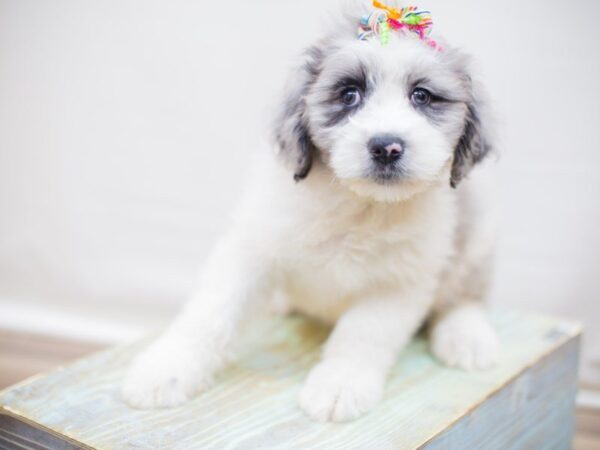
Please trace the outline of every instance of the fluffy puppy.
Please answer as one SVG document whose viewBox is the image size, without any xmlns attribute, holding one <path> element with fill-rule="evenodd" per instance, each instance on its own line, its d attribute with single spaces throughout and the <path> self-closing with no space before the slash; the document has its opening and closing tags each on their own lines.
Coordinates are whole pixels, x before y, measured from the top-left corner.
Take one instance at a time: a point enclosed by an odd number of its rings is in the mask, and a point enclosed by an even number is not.
<svg viewBox="0 0 600 450">
<path fill-rule="evenodd" d="M 277 292 L 280 299 L 285 297 L 289 308 L 334 325 L 318 364 L 310 371 L 299 397 L 300 408 L 319 421 L 347 421 L 369 411 L 382 396 L 385 379 L 402 348 L 429 318 L 432 352 L 446 364 L 469 370 L 486 368 L 495 362 L 499 342 L 480 305 L 486 293 L 492 245 L 475 181 L 464 178 L 490 151 L 478 89 L 470 76 L 467 59 L 460 52 L 447 46 L 440 52 L 410 33 L 393 32 L 386 46 L 378 38 L 356 39 L 357 22 L 367 10 L 362 5 L 307 51 L 292 78 L 274 129 L 278 157 L 266 156 L 257 164 L 255 175 L 230 230 L 219 240 L 203 271 L 196 294 L 172 325 L 134 361 L 123 387 L 123 398 L 132 406 L 146 408 L 177 406 L 207 388 L 228 354 L 228 345 L 250 305 Z"/>
</svg>

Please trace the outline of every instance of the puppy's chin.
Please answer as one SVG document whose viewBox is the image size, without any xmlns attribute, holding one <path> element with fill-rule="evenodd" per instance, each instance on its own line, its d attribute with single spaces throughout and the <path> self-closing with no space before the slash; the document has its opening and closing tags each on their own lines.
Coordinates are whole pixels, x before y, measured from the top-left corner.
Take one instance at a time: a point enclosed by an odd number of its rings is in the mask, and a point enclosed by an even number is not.
<svg viewBox="0 0 600 450">
<path fill-rule="evenodd" d="M 392 203 L 406 201 L 418 194 L 423 192 L 435 185 L 440 183 L 436 181 L 410 180 L 384 181 L 386 182 L 366 179 L 339 179 L 340 183 L 354 193 L 361 197 L 368 198 L 378 202 Z"/>
</svg>

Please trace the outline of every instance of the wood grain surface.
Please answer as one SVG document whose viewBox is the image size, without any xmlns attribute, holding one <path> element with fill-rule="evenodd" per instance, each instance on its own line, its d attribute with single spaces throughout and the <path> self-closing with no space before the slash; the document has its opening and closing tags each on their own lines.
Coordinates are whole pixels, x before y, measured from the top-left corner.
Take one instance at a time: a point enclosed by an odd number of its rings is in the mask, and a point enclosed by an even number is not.
<svg viewBox="0 0 600 450">
<path fill-rule="evenodd" d="M 370 414 L 350 424 L 319 424 L 307 419 L 297 407 L 295 398 L 308 369 L 317 361 L 319 348 L 329 330 L 299 318 L 277 319 L 257 325 L 235 363 L 222 373 L 214 387 L 185 406 L 171 410 L 133 411 L 120 401 L 118 391 L 126 366 L 138 347 L 132 346 L 104 351 L 46 375 L 31 379 L 0 393 L 0 412 L 29 422 L 88 448 L 108 449 L 339 448 L 415 449 L 420 448 L 476 448 L 483 430 L 506 430 L 505 440 L 491 441 L 485 449 L 528 449 L 531 442 L 543 443 L 539 448 L 568 448 L 571 437 L 579 335 L 579 326 L 564 321 L 500 311 L 493 318 L 503 341 L 502 363 L 492 371 L 468 373 L 443 367 L 430 356 L 425 340 L 419 338 L 403 352 L 388 383 L 384 401 Z M 504 447 L 514 430 L 533 430 L 527 439 L 518 440 L 512 435 L 514 445 Z M 549 425 L 555 433 L 547 434 Z"/>
</svg>

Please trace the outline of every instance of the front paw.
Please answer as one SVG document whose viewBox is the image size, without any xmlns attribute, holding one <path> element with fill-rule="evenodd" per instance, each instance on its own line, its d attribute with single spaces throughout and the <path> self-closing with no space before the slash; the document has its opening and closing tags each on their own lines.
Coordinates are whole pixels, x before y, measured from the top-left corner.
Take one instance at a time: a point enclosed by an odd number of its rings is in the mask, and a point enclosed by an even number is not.
<svg viewBox="0 0 600 450">
<path fill-rule="evenodd" d="M 310 417 L 321 422 L 342 422 L 354 420 L 372 409 L 381 400 L 384 382 L 384 376 L 376 369 L 361 367 L 357 364 L 350 364 L 346 362 L 325 360 L 313 368 L 310 372 L 299 396 L 299 405 Z"/>
<path fill-rule="evenodd" d="M 496 332 L 482 315 L 475 314 L 468 310 L 456 312 L 441 320 L 433 330 L 431 338 L 431 346 L 433 354 L 446 365 L 469 371 L 489 369 L 495 365 L 498 359 L 500 351 L 500 342 Z"/>
<path fill-rule="evenodd" d="M 122 388 L 121 394 L 124 401 L 133 407 L 141 409 L 168 408 L 178 406 L 188 401 L 200 391 L 207 388 L 210 382 L 210 374 L 202 372 L 203 363 L 198 353 L 187 347 L 175 342 L 159 340 L 135 358 L 129 370 Z"/>
</svg>

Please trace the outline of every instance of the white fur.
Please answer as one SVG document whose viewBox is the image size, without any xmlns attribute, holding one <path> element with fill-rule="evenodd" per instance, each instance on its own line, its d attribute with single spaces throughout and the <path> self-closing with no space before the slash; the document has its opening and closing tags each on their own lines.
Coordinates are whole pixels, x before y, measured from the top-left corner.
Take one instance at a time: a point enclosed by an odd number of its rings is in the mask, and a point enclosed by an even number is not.
<svg viewBox="0 0 600 450">
<path fill-rule="evenodd" d="M 295 184 L 289 170 L 269 155 L 256 163 L 253 180 L 230 230 L 223 236 L 205 266 L 194 298 L 164 334 L 135 360 L 123 387 L 123 397 L 130 405 L 141 408 L 170 407 L 183 403 L 210 385 L 213 374 L 228 360 L 228 346 L 248 308 L 265 297 L 276 296 L 276 309 L 283 312 L 293 309 L 334 326 L 318 365 L 311 370 L 299 398 L 300 407 L 310 416 L 321 421 L 347 421 L 369 411 L 383 395 L 385 379 L 399 352 L 429 316 L 433 315 L 432 350 L 441 361 L 466 369 L 487 368 L 496 360 L 498 341 L 480 308 L 472 305 L 485 297 L 488 261 L 491 250 L 489 233 L 477 232 L 483 210 L 470 193 L 478 190 L 476 184 L 467 180 L 455 191 L 448 186 L 454 147 L 463 128 L 464 108 L 454 108 L 437 128 L 410 106 L 398 80 L 405 80 L 413 62 L 443 89 L 459 91 L 460 82 L 440 68 L 441 63 L 432 51 L 417 40 L 400 38 L 383 50 L 377 42 L 365 43 L 347 42 L 336 56 L 324 63 L 321 82 L 364 50 L 363 60 L 382 77 L 378 89 L 364 109 L 340 126 L 326 131 L 320 119 L 318 82 L 306 100 L 316 146 L 322 151 L 307 179 Z M 404 135 L 413 150 L 407 157 L 408 178 L 391 185 L 378 184 L 363 177 L 365 167 L 370 163 L 365 150 L 365 140 L 374 133 L 391 131 Z"/>
<path fill-rule="evenodd" d="M 483 315 L 480 305 L 466 304 L 454 309 L 435 326 L 431 335 L 433 353 L 447 365 L 467 370 L 474 370 L 489 369 L 495 364 L 499 354 L 500 344 L 496 334 Z"/>
</svg>

